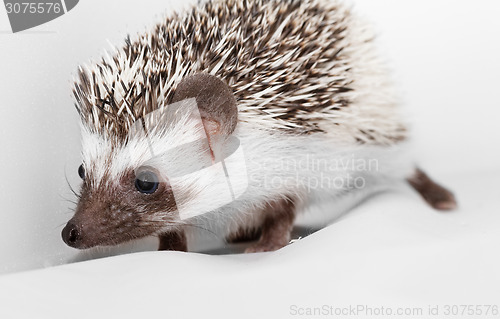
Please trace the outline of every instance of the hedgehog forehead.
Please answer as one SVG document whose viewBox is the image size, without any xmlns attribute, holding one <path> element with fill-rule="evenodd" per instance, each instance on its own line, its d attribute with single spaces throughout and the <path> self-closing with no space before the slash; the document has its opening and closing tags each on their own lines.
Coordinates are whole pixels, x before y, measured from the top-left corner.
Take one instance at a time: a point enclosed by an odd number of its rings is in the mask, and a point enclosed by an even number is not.
<svg viewBox="0 0 500 319">
<path fill-rule="evenodd" d="M 83 137 L 83 162 L 92 186 L 96 188 L 104 184 L 107 186 L 117 185 L 121 178 L 131 172 L 149 159 L 150 155 L 150 151 L 147 144 L 142 141 L 134 140 L 129 141 L 127 144 L 123 145 L 110 137 L 94 133 Z"/>
<path fill-rule="evenodd" d="M 82 130 L 82 153 L 84 166 L 94 186 L 98 186 L 103 183 L 110 184 L 117 183 L 125 175 L 144 166 L 150 166 L 161 172 L 167 171 L 172 162 L 180 163 L 186 157 L 192 157 L 196 155 L 185 152 L 179 152 L 183 145 L 192 142 L 202 140 L 206 137 L 203 127 L 198 119 L 186 117 L 165 127 L 160 125 L 153 126 L 144 134 L 130 133 L 125 141 L 116 136 L 94 132 L 84 126 Z"/>
</svg>

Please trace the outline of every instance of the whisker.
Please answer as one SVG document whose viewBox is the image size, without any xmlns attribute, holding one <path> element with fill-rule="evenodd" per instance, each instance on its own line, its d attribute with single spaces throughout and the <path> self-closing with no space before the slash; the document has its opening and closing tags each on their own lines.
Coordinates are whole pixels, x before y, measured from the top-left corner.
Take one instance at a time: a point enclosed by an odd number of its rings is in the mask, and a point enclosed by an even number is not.
<svg viewBox="0 0 500 319">
<path fill-rule="evenodd" d="M 65 173 L 65 178 L 68 185 L 72 193 L 79 199 L 82 197 L 74 190 L 69 181 L 67 177 L 66 171 Z"/>
<path fill-rule="evenodd" d="M 186 223 L 183 224 L 179 225 L 180 226 L 185 226 L 192 227 L 203 230 L 209 233 L 214 236 L 218 239 L 219 239 L 222 237 L 220 236 L 214 232 L 208 229 L 196 224 Z"/>
<path fill-rule="evenodd" d="M 77 205 L 77 202 L 73 200 L 65 198 L 65 197 L 60 194 L 59 193 L 60 198 L 65 201 L 75 205 Z"/>
<path fill-rule="evenodd" d="M 66 223 L 65 221 L 64 223 L 62 223 L 54 227 L 54 229 L 60 228 L 61 227 L 67 224 Z"/>
</svg>

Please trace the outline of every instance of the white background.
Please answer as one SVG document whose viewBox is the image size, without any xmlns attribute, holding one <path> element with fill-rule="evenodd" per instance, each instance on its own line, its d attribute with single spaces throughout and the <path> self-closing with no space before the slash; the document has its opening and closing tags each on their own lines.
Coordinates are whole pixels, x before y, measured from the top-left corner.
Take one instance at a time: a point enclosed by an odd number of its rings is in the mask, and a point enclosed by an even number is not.
<svg viewBox="0 0 500 319">
<path fill-rule="evenodd" d="M 204 270 L 228 269 L 232 279 L 219 295 L 229 298 L 234 291 L 248 288 L 246 278 L 254 282 L 248 290 L 260 295 L 259 278 L 265 281 L 268 298 L 261 300 L 270 312 L 256 312 L 252 304 L 249 313 L 287 317 L 289 304 L 333 303 L 343 297 L 349 304 L 363 302 L 445 302 L 486 303 L 499 300 L 499 263 L 500 189 L 498 185 L 500 156 L 500 2 L 492 0 L 461 1 L 441 0 L 356 0 L 356 10 L 373 23 L 377 31 L 380 50 L 393 71 L 402 106 L 412 124 L 417 162 L 434 177 L 456 191 L 462 209 L 452 214 L 437 214 L 423 205 L 418 196 L 405 189 L 400 194 L 386 194 L 368 202 L 339 222 L 278 253 L 266 257 L 240 256 L 230 257 L 172 253 L 168 255 L 129 255 L 110 261 L 101 260 L 90 264 L 110 276 L 123 260 L 139 266 L 141 257 L 157 263 L 150 272 L 160 271 L 158 267 L 194 271 L 190 283 L 194 285 L 198 282 L 207 294 L 218 282 L 203 282 Z M 0 272 L 13 272 L 64 263 L 76 256 L 75 251 L 65 246 L 60 237 L 62 226 L 71 216 L 71 205 L 62 198 L 73 199 L 65 179 L 65 174 L 73 187 L 78 185 L 77 167 L 80 163 L 79 127 L 70 89 L 71 80 L 78 64 L 100 56 L 110 43 L 119 44 L 127 33 L 143 32 L 161 18 L 172 2 L 164 1 L 96 1 L 84 0 L 65 16 L 26 32 L 12 35 L 4 8 L 0 11 Z M 80 268 L 66 268 L 67 279 L 51 273 L 47 278 L 59 280 L 60 289 L 67 289 L 63 282 L 67 280 L 83 285 L 87 281 L 67 275 Z M 37 276 L 35 272 L 26 277 L 3 277 L 5 285 L 13 289 L 18 281 L 27 283 Z M 280 308 L 273 308 L 273 296 L 281 291 L 272 284 L 279 284 L 288 291 L 280 300 Z M 145 277 L 144 271 L 133 272 L 142 280 L 152 279 L 166 285 L 172 285 L 171 278 Z M 277 276 L 286 266 L 286 276 L 310 281 L 306 286 Z M 177 314 L 189 305 L 178 300 Z M 228 274 L 210 274 L 224 281 Z M 200 296 L 200 305 L 208 307 L 207 300 Z M 175 286 L 188 295 L 190 290 Z M 240 300 L 236 308 L 247 305 Z M 90 279 L 90 283 L 99 282 L 99 278 Z M 224 314 L 233 308 L 219 310 Z"/>
</svg>

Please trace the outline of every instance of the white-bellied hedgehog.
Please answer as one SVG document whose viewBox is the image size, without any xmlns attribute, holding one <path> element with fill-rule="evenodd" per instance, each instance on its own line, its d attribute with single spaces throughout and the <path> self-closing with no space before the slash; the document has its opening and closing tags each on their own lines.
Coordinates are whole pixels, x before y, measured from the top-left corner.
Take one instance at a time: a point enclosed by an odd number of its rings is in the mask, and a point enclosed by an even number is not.
<svg viewBox="0 0 500 319">
<path fill-rule="evenodd" d="M 331 218 L 368 195 L 406 180 L 435 208 L 444 210 L 456 207 L 453 195 L 426 176 L 405 153 L 407 131 L 399 115 L 384 69 L 374 53 L 371 33 L 341 2 L 326 0 L 212 0 L 170 17 L 150 31 L 134 40 L 127 39 L 124 46 L 94 65 L 80 68 L 73 92 L 82 122 L 83 163 L 78 170 L 83 182 L 75 215 L 61 232 L 64 242 L 76 248 L 111 245 L 155 234 L 160 238 L 160 249 L 187 250 L 186 233 L 193 226 L 208 229 L 221 237 L 235 239 L 257 230 L 260 237 L 248 252 L 275 250 L 287 245 L 296 216 L 321 214 Z"/>
</svg>

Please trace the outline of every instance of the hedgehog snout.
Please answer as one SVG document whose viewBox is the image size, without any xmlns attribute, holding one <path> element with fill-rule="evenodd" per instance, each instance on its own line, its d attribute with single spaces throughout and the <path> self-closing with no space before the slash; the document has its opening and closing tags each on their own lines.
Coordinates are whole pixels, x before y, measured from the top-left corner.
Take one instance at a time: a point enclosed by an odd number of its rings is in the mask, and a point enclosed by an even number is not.
<svg viewBox="0 0 500 319">
<path fill-rule="evenodd" d="M 70 220 L 64 228 L 61 233 L 63 241 L 69 246 L 75 248 L 79 248 L 80 245 L 82 241 L 82 238 L 80 229 Z"/>
</svg>

